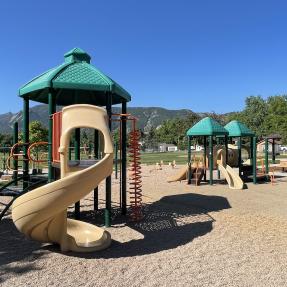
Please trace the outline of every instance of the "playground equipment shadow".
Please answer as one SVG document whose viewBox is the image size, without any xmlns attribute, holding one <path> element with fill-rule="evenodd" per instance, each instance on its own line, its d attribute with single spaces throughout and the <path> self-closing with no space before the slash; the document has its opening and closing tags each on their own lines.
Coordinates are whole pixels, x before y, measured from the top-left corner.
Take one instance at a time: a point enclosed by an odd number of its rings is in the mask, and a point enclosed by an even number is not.
<svg viewBox="0 0 287 287">
<path fill-rule="evenodd" d="M 232 208 L 226 198 L 219 196 L 210 196 L 190 193 L 163 197 L 157 202 L 146 204 L 143 209 L 144 217 L 142 221 L 138 223 L 129 222 L 124 224 L 125 218 L 119 215 L 114 217 L 114 224 L 110 231 L 112 235 L 122 228 L 127 227 L 132 229 L 142 234 L 142 238 L 123 242 L 113 240 L 111 247 L 109 249 L 93 253 L 76 253 L 70 252 L 64 254 L 67 256 L 78 257 L 87 259 L 106 258 L 116 258 L 138 256 L 145 255 L 175 248 L 188 243 L 192 241 L 196 238 L 204 235 L 212 231 L 212 225 L 215 220 L 207 213 L 209 212 Z M 43 260 L 48 253 L 53 252 L 60 253 L 59 247 L 55 245 L 44 245 L 27 239 L 17 231 L 11 219 L 6 217 L 1 221 L 0 228 L 0 284 L 1 282 L 1 274 L 7 273 L 18 275 L 40 269 L 34 266 L 35 261 Z M 92 211 L 84 210 L 81 215 L 81 220 L 100 225 L 102 217 L 100 213 L 96 213 Z M 86 203 L 90 209 L 90 201 L 85 201 L 81 208 L 87 208 Z M 21 261 L 21 268 L 18 263 L 15 267 L 9 263 L 16 263 Z M 68 215 L 73 216 L 72 211 Z"/>
<path fill-rule="evenodd" d="M 143 209 L 144 217 L 142 221 L 137 223 L 129 222 L 124 224 L 125 219 L 121 216 L 115 217 L 114 225 L 112 229 L 120 228 L 124 225 L 142 234 L 143 238 L 124 242 L 113 240 L 111 247 L 106 250 L 94 253 L 76 253 L 70 252 L 65 255 L 90 259 L 95 258 L 117 258 L 146 255 L 166 250 L 173 249 L 190 242 L 196 238 L 204 235 L 212 231 L 212 225 L 215 220 L 207 213 L 209 212 L 232 208 L 226 198 L 219 196 L 210 196 L 190 193 L 170 196 L 166 196 L 154 203 L 149 203 L 145 205 Z M 83 211 L 81 219 L 94 224 L 99 224 L 98 218 L 102 218 L 102 216 L 95 216 L 94 212 L 90 211 Z M 49 245 L 44 248 L 54 252 L 59 252 L 58 246 L 53 245 Z"/>
<path fill-rule="evenodd" d="M 31 272 L 39 268 L 34 267 L 34 261 L 39 259 L 45 255 L 45 253 L 41 251 L 41 243 L 36 242 L 26 239 L 22 234 L 18 232 L 11 219 L 6 217 L 7 218 L 2 219 L 0 226 L 0 285 L 3 281 L 2 276 L 4 274 L 12 274 L 19 275 L 24 273 Z M 15 266 L 9 266 L 10 263 L 16 262 L 20 262 L 22 260 L 23 264 Z"/>
</svg>

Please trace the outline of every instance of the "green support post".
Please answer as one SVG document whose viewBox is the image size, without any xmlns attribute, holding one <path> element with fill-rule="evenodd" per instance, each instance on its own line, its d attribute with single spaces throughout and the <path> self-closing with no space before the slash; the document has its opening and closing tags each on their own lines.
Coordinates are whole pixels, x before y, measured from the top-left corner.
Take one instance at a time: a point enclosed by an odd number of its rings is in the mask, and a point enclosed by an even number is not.
<svg viewBox="0 0 287 287">
<path fill-rule="evenodd" d="M 106 199 L 105 218 L 105 225 L 106 227 L 110 227 L 111 225 L 111 176 L 110 176 L 106 178 Z M 112 94 L 108 93 L 106 95 L 106 108 L 108 116 L 109 126 L 110 131 L 111 129 L 111 125 L 112 107 Z"/>
<path fill-rule="evenodd" d="M 191 184 L 191 141 L 192 137 L 190 136 L 188 136 L 188 184 Z"/>
<path fill-rule="evenodd" d="M 127 211 L 127 198 L 126 194 L 127 190 L 127 175 L 126 171 L 127 167 L 127 124 L 126 117 L 122 115 L 121 119 L 122 129 L 121 128 L 122 133 L 121 138 L 122 141 L 121 146 L 122 151 L 121 172 L 121 194 L 122 204 L 121 202 L 122 215 L 126 215 Z M 122 106 L 122 114 L 126 114 L 127 112 L 127 103 L 123 101 Z"/>
<path fill-rule="evenodd" d="M 269 146 L 268 138 L 265 138 L 265 171 L 267 176 L 265 177 L 268 179 L 270 178 L 268 177 L 269 171 L 269 164 L 268 159 L 269 161 L 268 154 L 268 148 L 269 150 L 268 146 Z"/>
<path fill-rule="evenodd" d="M 52 151 L 53 131 L 53 119 L 52 117 L 56 110 L 55 103 L 54 95 L 52 91 L 49 91 L 48 96 L 48 112 L 49 116 L 48 131 L 48 181 L 51 182 L 54 180 L 54 172 L 52 164 L 53 159 L 52 156 Z"/>
<path fill-rule="evenodd" d="M 251 160 L 251 165 L 252 165 L 253 151 L 253 137 L 250 137 L 250 160 L 251 158 L 250 162 Z"/>
<path fill-rule="evenodd" d="M 5 151 L 6 153 L 5 146 L 4 144 L 3 147 L 3 172 L 5 172 L 6 168 L 6 156 Z"/>
<path fill-rule="evenodd" d="M 5 165 L 4 160 L 5 162 L 5 156 L 4 152 L 5 148 L 4 150 L 4 146 L 5 145 L 1 146 L 1 151 L 3 154 L 1 158 L 2 162 L 2 167 L 4 173 L 5 170 Z"/>
<path fill-rule="evenodd" d="M 15 182 L 15 185 L 17 185 L 18 171 L 18 161 L 17 159 L 13 159 L 13 170 L 14 168 L 13 175 L 13 180 L 17 180 Z M 15 122 L 13 126 L 13 144 L 14 146 L 17 142 L 18 144 L 18 122 Z M 18 148 L 15 148 L 15 152 L 17 155 L 18 151 Z M 4 155 L 5 153 L 5 148 L 4 150 Z M 4 166 L 5 168 L 5 165 Z"/>
<path fill-rule="evenodd" d="M 217 164 L 216 163 L 217 171 L 217 179 L 220 180 L 220 171 Z M 219 145 L 220 143 L 220 142 L 219 138 L 216 138 L 216 144 Z"/>
<path fill-rule="evenodd" d="M 275 152 L 275 140 L 273 137 L 272 142 L 272 164 L 275 164 L 275 155 L 276 157 Z"/>
<path fill-rule="evenodd" d="M 74 143 L 75 151 L 75 160 L 78 161 L 80 160 L 80 128 L 76 128 L 75 131 L 75 139 Z M 75 217 L 76 219 L 80 219 L 80 201 L 79 201 L 75 203 Z"/>
<path fill-rule="evenodd" d="M 27 188 L 29 184 L 29 164 L 28 155 L 29 135 L 29 100 L 28 98 L 24 98 L 23 101 L 23 144 L 24 142 L 23 151 L 23 160 L 24 158 L 23 165 L 23 189 Z"/>
<path fill-rule="evenodd" d="M 207 149 L 207 139 L 205 135 L 204 137 L 204 168 L 205 166 L 204 171 L 204 179 L 205 183 L 207 181 L 206 174 L 206 163 Z"/>
<path fill-rule="evenodd" d="M 94 133 L 94 158 L 98 160 L 99 158 L 99 134 L 98 130 L 95 130 Z M 94 210 L 98 210 L 98 185 L 94 190 Z"/>
<path fill-rule="evenodd" d="M 242 164 L 242 139 L 240 136 L 238 139 L 238 144 L 237 142 L 238 148 L 238 161 L 239 175 L 241 178 L 242 174 L 241 176 Z"/>
<path fill-rule="evenodd" d="M 213 185 L 213 136 L 209 136 L 209 165 L 210 177 L 209 184 L 212 185 Z"/>
<path fill-rule="evenodd" d="M 69 156 L 69 160 L 72 160 L 72 149 L 71 144 L 69 147 L 69 151 L 68 156 Z"/>
<path fill-rule="evenodd" d="M 252 161 L 253 177 L 253 183 L 256 184 L 257 182 L 257 160 L 256 156 L 257 152 L 257 148 L 256 137 L 254 137 L 253 136 L 252 141 L 253 156 Z"/>
</svg>

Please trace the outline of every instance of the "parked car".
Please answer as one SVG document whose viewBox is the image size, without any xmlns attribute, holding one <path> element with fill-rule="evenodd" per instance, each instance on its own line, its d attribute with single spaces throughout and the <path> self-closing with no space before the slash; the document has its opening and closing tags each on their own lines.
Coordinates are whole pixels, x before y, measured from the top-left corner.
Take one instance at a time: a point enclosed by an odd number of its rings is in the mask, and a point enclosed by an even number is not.
<svg viewBox="0 0 287 287">
<path fill-rule="evenodd" d="M 280 147 L 280 151 L 287 152 L 287 146 L 285 146 L 281 145 Z"/>
</svg>

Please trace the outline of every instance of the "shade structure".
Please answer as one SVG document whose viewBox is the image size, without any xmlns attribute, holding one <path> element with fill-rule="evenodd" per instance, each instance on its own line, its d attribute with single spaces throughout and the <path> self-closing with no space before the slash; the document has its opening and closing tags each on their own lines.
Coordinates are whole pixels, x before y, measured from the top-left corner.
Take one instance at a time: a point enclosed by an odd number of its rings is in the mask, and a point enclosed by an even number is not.
<svg viewBox="0 0 287 287">
<path fill-rule="evenodd" d="M 279 134 L 271 134 L 265 137 L 268 139 L 271 139 L 278 140 L 278 141 L 282 139 L 282 136 Z"/>
<path fill-rule="evenodd" d="M 187 136 L 221 136 L 228 135 L 228 131 L 223 127 L 216 121 L 213 119 L 209 117 L 205 117 L 197 123 L 191 128 L 187 131 Z"/>
<path fill-rule="evenodd" d="M 251 137 L 255 136 L 255 133 L 252 131 L 244 124 L 239 121 L 235 120 L 233 120 L 223 127 L 228 131 L 229 135 L 229 137 Z"/>
<path fill-rule="evenodd" d="M 64 55 L 64 63 L 47 71 L 31 80 L 19 89 L 19 96 L 27 98 L 34 101 L 47 104 L 49 91 L 53 90 L 56 104 L 63 106 L 75 104 L 90 104 L 100 106 L 106 105 L 106 100 L 107 94 L 112 95 L 112 105 L 124 102 L 129 102 L 131 98 L 130 94 L 118 84 L 95 67 L 90 64 L 91 57 L 86 52 L 79 48 L 75 48 Z"/>
</svg>

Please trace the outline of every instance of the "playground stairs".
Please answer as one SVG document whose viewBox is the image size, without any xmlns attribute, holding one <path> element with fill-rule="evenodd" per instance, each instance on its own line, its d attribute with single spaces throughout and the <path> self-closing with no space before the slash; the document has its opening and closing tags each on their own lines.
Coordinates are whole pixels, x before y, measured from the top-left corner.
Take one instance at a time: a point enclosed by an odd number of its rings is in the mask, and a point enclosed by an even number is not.
<svg viewBox="0 0 287 287">
<path fill-rule="evenodd" d="M 204 174 L 204 169 L 202 168 L 191 168 L 191 178 L 189 182 L 189 184 L 193 184 L 197 186 L 199 186 L 203 178 Z"/>
</svg>

